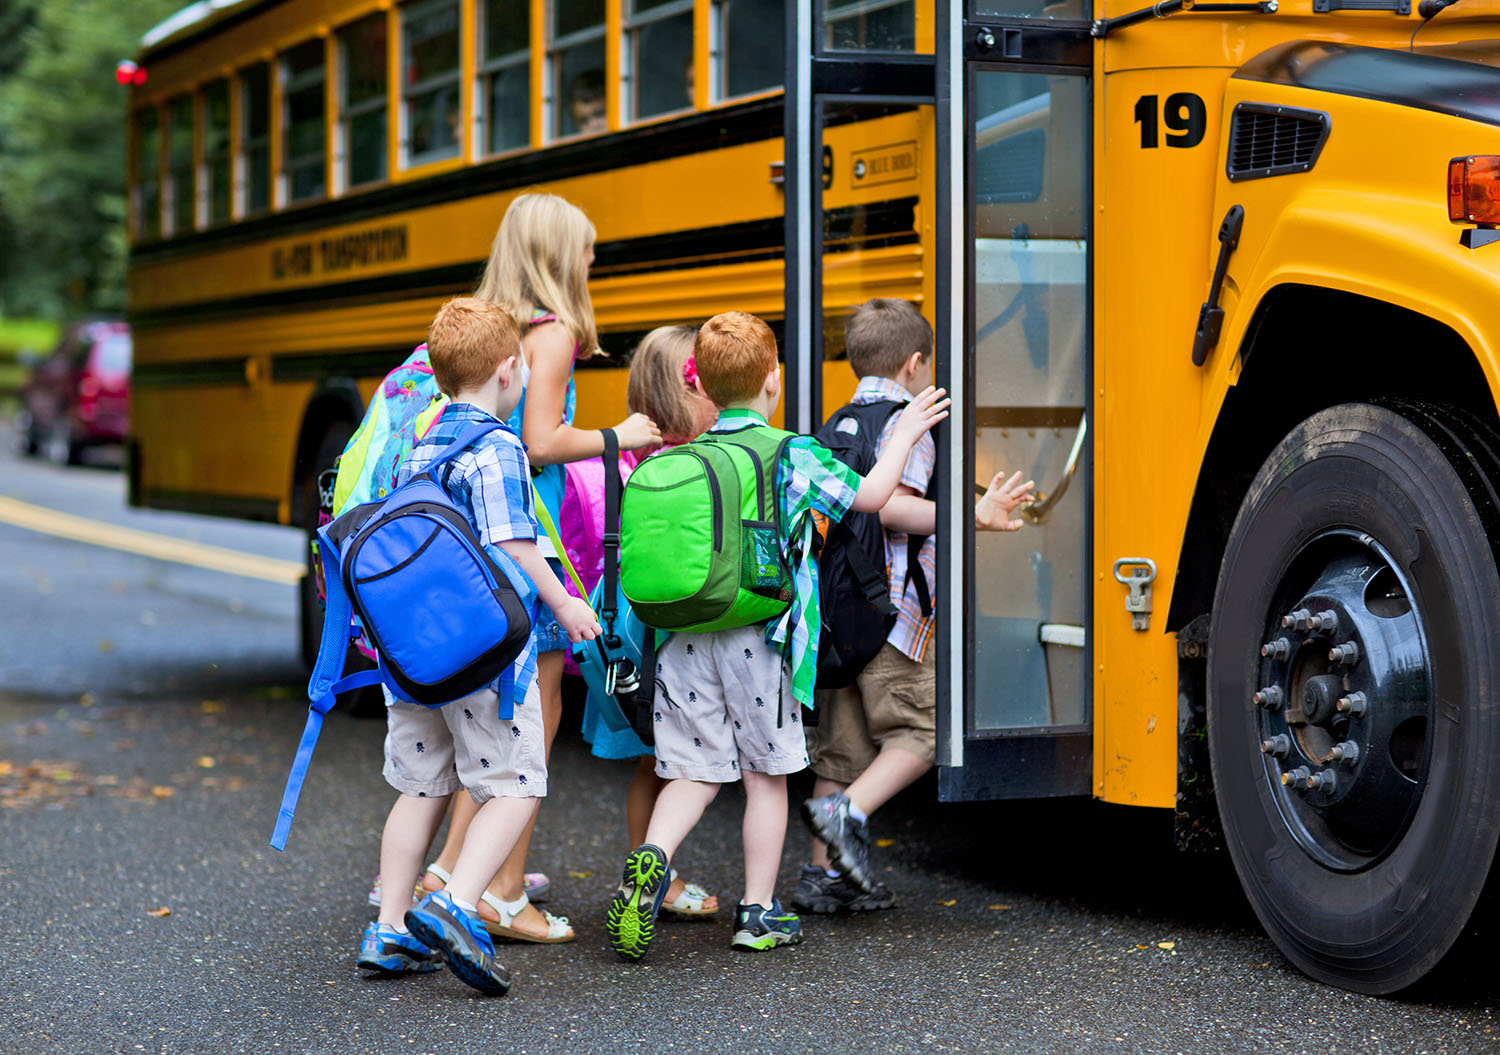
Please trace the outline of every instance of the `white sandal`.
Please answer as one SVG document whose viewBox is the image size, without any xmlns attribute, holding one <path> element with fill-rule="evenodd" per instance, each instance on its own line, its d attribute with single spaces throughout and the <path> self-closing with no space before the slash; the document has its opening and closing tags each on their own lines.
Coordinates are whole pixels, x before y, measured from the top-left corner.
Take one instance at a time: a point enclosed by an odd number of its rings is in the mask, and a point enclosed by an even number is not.
<svg viewBox="0 0 1500 1055">
<path fill-rule="evenodd" d="M 715 915 L 718 909 L 704 909 L 704 902 L 712 895 L 697 883 L 685 883 L 684 888 L 674 901 L 668 902 L 664 900 L 661 906 L 661 910 L 687 917 L 701 917 Z M 677 870 L 671 869 L 669 875 L 668 884 L 678 878 Z"/>
<path fill-rule="evenodd" d="M 486 929 L 492 936 L 527 942 L 548 944 L 570 942 L 577 938 L 566 917 L 556 916 L 541 909 L 548 926 L 546 936 L 540 936 L 511 927 L 515 919 L 530 903 L 528 896 L 524 893 L 514 902 L 504 902 L 486 890 L 480 899 L 494 909 L 499 918 L 498 922 L 481 919 Z"/>
<path fill-rule="evenodd" d="M 544 873 L 536 872 L 534 873 L 525 873 L 523 877 L 523 891 L 535 903 L 542 901 L 550 889 L 551 881 Z M 423 871 L 432 873 L 446 887 L 452 878 L 447 870 L 434 861 Z M 422 894 L 418 895 L 418 901 L 427 891 L 421 887 L 419 876 L 418 888 L 422 890 Z M 377 900 L 370 903 L 379 905 Z"/>
</svg>

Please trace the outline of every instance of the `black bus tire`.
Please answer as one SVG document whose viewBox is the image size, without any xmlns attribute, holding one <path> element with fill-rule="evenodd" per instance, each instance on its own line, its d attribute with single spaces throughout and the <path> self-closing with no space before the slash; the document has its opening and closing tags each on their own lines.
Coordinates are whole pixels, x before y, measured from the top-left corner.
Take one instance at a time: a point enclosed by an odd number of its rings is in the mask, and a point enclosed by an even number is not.
<svg viewBox="0 0 1500 1055">
<path fill-rule="evenodd" d="M 1249 902 L 1280 950 L 1302 971 L 1327 983 L 1369 994 L 1395 993 L 1423 979 L 1451 953 L 1479 907 L 1500 832 L 1500 636 L 1491 632 L 1500 607 L 1500 576 L 1487 534 L 1497 526 L 1495 482 L 1483 467 L 1495 450 L 1488 439 L 1446 426 L 1439 410 L 1346 404 L 1317 413 L 1292 431 L 1261 466 L 1240 508 L 1227 543 L 1216 588 L 1208 658 L 1207 723 L 1215 792 L 1228 848 Z M 1268 709 L 1251 701 L 1262 680 L 1276 675 L 1259 650 L 1277 625 L 1276 612 L 1297 589 L 1289 579 L 1336 545 L 1364 545 L 1364 539 L 1381 548 L 1421 629 L 1428 666 L 1425 742 L 1404 819 L 1391 818 L 1390 840 L 1361 867 L 1332 866 L 1308 850 L 1308 827 L 1297 828 L 1314 794 L 1287 790 L 1260 744 Z M 1396 763 L 1394 746 L 1387 761 L 1372 751 L 1365 764 Z M 1363 785 L 1350 779 L 1351 800 Z"/>
</svg>

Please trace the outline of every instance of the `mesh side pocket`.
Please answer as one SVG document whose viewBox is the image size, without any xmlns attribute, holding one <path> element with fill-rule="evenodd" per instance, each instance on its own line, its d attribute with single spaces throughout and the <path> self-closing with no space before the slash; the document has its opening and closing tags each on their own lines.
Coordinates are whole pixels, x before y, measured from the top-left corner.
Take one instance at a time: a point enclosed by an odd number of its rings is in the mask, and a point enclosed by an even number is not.
<svg viewBox="0 0 1500 1055">
<path fill-rule="evenodd" d="M 792 586 L 790 573 L 781 556 L 779 533 L 773 523 L 741 521 L 741 569 L 740 582 L 742 587 L 757 595 L 778 600 L 791 600 Z"/>
</svg>

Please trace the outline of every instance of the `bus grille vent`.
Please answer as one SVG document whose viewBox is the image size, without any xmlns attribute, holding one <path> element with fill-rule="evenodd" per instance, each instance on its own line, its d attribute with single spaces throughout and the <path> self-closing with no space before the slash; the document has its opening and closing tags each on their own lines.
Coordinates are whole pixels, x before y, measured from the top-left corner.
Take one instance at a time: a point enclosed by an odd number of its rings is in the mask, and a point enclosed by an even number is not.
<svg viewBox="0 0 1500 1055">
<path fill-rule="evenodd" d="M 1330 122 L 1327 114 L 1318 111 L 1251 103 L 1241 103 L 1236 106 L 1232 116 L 1226 175 L 1232 182 L 1308 171 L 1312 168 L 1329 134 Z"/>
</svg>

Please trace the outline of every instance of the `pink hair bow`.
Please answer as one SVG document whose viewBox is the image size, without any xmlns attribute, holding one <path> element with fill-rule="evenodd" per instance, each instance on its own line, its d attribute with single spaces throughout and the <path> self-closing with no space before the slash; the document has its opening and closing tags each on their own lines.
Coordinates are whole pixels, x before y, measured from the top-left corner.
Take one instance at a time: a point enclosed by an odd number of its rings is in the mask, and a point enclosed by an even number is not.
<svg viewBox="0 0 1500 1055">
<path fill-rule="evenodd" d="M 690 388 L 696 388 L 698 383 L 698 375 L 695 360 L 695 356 L 689 356 L 685 362 L 683 368 L 683 375 L 686 386 Z"/>
</svg>

